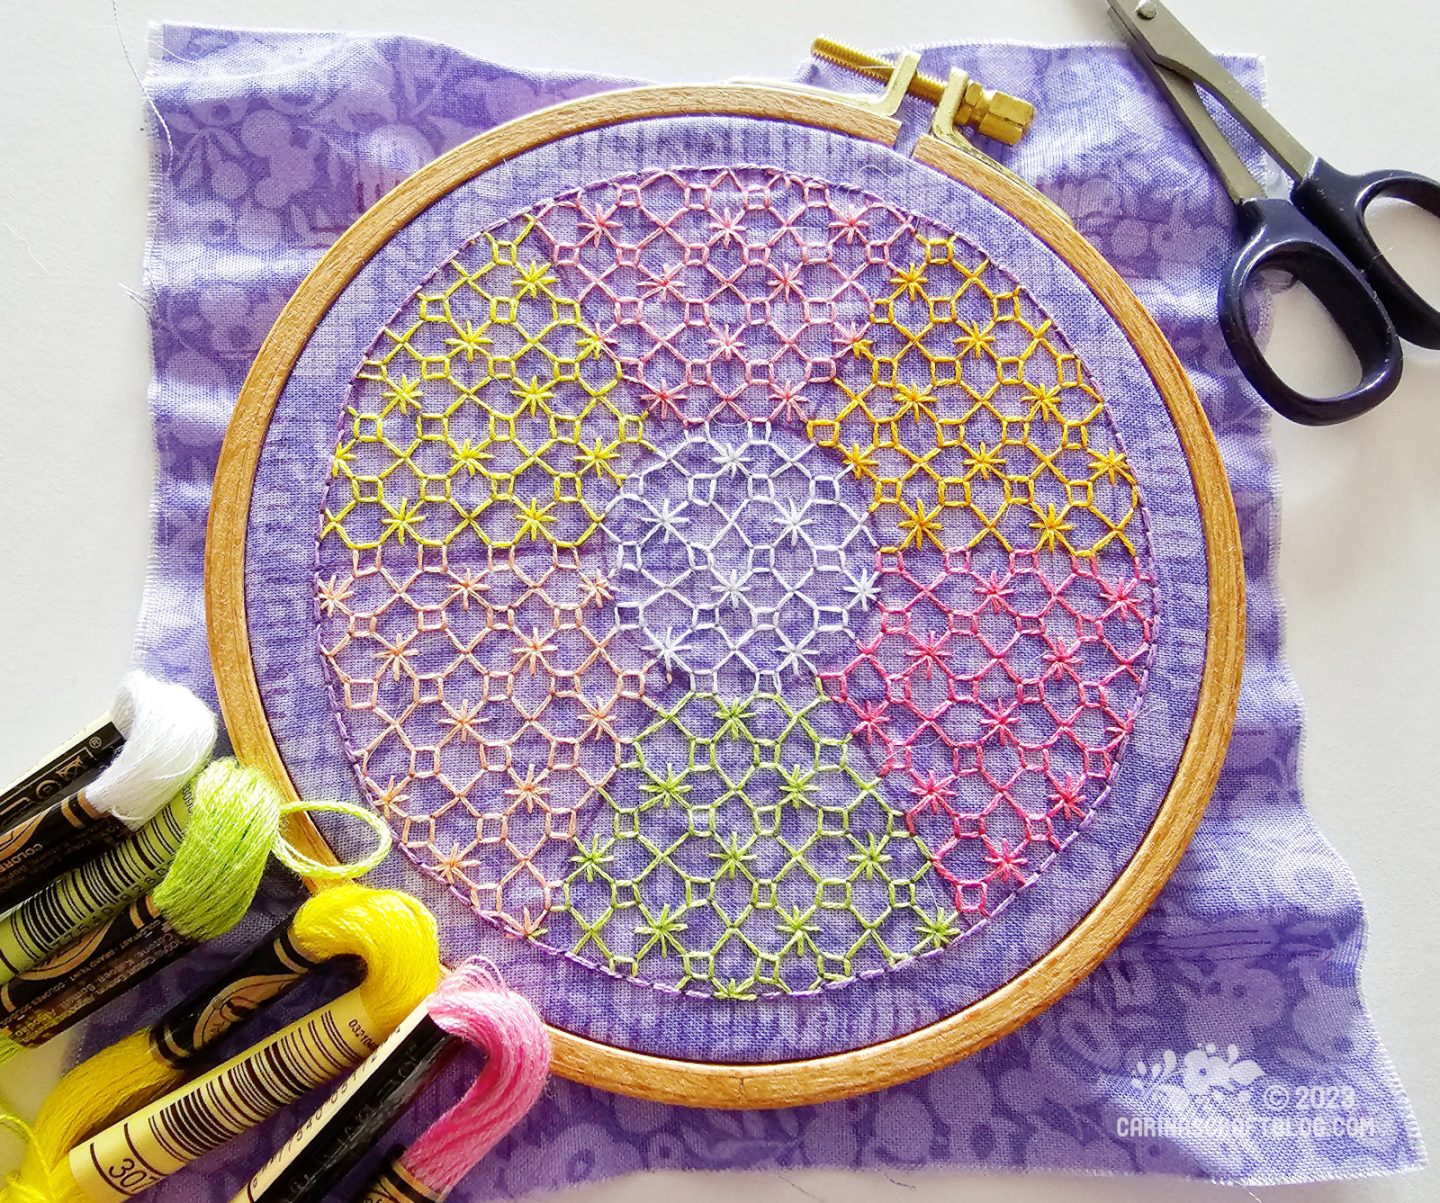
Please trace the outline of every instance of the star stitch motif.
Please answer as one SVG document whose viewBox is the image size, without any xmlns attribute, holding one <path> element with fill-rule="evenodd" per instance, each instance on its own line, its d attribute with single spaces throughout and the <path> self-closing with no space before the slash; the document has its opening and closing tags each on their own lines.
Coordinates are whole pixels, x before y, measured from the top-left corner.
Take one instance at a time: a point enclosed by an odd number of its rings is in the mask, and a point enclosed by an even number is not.
<svg viewBox="0 0 1440 1203">
<path fill-rule="evenodd" d="M 1155 642 L 1158 603 L 1139 486 L 1096 383 L 1023 286 L 954 235 L 854 190 L 761 167 L 681 168 L 596 182 L 486 230 L 440 265 L 382 331 L 346 397 L 317 548 L 315 604 L 321 651 L 360 784 L 417 865 L 507 932 L 606 973 L 745 1005 L 771 994 L 823 990 L 930 955 L 963 955 L 965 933 L 998 917 L 1100 814 L 1135 720 Z"/>
<path fill-rule="evenodd" d="M 817 696 L 796 707 L 778 695 L 758 693 L 739 705 L 689 692 L 636 737 L 627 771 L 642 783 L 635 793 L 611 791 L 610 823 L 581 854 L 565 886 L 565 902 L 551 911 L 551 938 L 574 934 L 574 952 L 614 973 L 664 981 L 729 997 L 753 996 L 766 991 L 807 992 L 847 979 L 863 968 L 887 969 L 933 942 L 934 917 L 920 910 L 920 900 L 933 905 L 926 852 L 869 776 L 852 765 L 853 752 L 835 704 Z M 942 903 L 940 921 L 959 931 L 959 917 Z M 682 763 L 674 760 L 677 748 L 688 748 Z"/>
<path fill-rule="evenodd" d="M 354 551 L 411 541 L 426 547 L 508 547 L 529 541 L 574 547 L 588 539 L 644 439 L 644 410 L 619 384 L 619 365 L 583 320 L 577 302 L 559 292 L 550 264 L 534 256 L 533 222 L 526 220 L 508 241 L 488 234 L 428 283 L 386 329 L 358 373 L 345 412 L 348 427 L 333 456 L 333 476 L 350 487 L 331 489 L 323 527 Z"/>
</svg>

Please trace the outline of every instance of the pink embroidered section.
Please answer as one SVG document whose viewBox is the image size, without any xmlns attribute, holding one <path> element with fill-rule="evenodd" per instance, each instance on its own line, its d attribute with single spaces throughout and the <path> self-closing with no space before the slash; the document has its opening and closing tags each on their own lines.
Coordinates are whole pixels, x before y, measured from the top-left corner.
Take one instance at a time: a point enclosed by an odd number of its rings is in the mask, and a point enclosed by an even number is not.
<svg viewBox="0 0 1440 1203">
<path fill-rule="evenodd" d="M 656 172 L 596 184 L 542 206 L 536 214 L 536 234 L 550 245 L 550 258 L 653 415 L 695 424 L 717 419 L 804 422 L 816 404 L 816 395 L 833 388 L 838 356 L 851 333 L 868 323 L 874 298 L 884 295 L 896 267 L 912 251 L 914 220 L 873 197 L 770 169 L 724 168 Z"/>
<path fill-rule="evenodd" d="M 986 551 L 880 552 L 878 632 L 860 642 L 857 656 L 839 673 L 821 675 L 829 692 L 851 708 L 855 738 L 863 740 L 886 783 L 906 792 L 905 825 L 922 841 L 962 915 L 987 915 L 1038 872 L 1085 821 L 1111 781 L 1116 761 L 1130 731 L 1154 635 L 1149 598 L 1152 583 L 1138 566 L 1128 579 L 1102 577 L 1092 559 L 1035 552 Z"/>
</svg>

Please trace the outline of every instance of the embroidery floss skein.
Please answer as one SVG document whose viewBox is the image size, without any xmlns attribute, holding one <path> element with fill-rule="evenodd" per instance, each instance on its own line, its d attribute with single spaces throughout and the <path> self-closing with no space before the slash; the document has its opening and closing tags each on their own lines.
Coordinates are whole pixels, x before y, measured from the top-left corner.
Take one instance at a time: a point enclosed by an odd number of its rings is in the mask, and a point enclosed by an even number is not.
<svg viewBox="0 0 1440 1203">
<path fill-rule="evenodd" d="M 471 962 L 452 975 L 453 986 L 431 1002 L 429 1018 L 453 1036 L 485 1050 L 488 1058 L 476 1081 L 461 1099 L 434 1123 L 407 1149 L 392 1153 L 377 1176 L 355 1199 L 354 1203 L 440 1203 L 459 1182 L 528 1112 L 540 1095 L 548 1075 L 550 1048 L 543 1022 L 528 1000 L 508 989 L 483 966 Z"/>
<path fill-rule="evenodd" d="M 39 1045 L 93 1011 L 98 1005 L 174 959 L 196 944 L 229 930 L 247 911 L 279 832 L 279 794 L 263 775 L 232 760 L 219 760 L 207 768 L 192 785 L 189 824 L 167 872 L 154 889 L 97 929 L 0 987 L 0 1065 L 21 1048 Z"/>
<path fill-rule="evenodd" d="M 359 986 L 234 1058 L 85 1141 L 49 1167 L 45 1186 L 0 1196 L 0 1203 L 118 1203 L 134 1196 L 356 1064 L 373 1051 L 438 982 L 440 970 L 436 921 L 418 900 L 397 892 L 376 892 L 383 914 L 327 898 L 334 889 L 318 894 L 333 911 L 316 953 L 339 955 L 359 949 L 368 970 Z"/>
<path fill-rule="evenodd" d="M 104 852 L 100 856 L 52 881 L 0 921 L 0 986 L 40 963 L 109 918 L 158 883 L 185 837 L 192 809 L 184 791 L 128 841 Z"/>
<path fill-rule="evenodd" d="M 216 739 L 215 714 L 189 690 L 134 671 L 121 682 L 108 724 L 119 736 L 118 751 L 92 782 L 40 809 L 14 812 L 12 825 L 0 835 L 0 912 L 6 911 L 49 880 L 97 851 L 116 846 L 145 824 L 191 779 L 209 757 Z"/>
<path fill-rule="evenodd" d="M 198 944 L 228 931 L 247 912 L 271 853 L 295 871 L 322 879 L 358 876 L 378 864 L 389 849 L 389 837 L 375 816 L 337 803 L 284 803 L 272 783 L 258 771 L 228 759 L 211 764 L 190 787 L 192 815 L 187 833 L 162 881 L 151 891 L 102 926 L 0 988 L 0 1065 L 21 1048 L 41 1044 Z M 366 859 L 349 865 L 321 866 L 299 855 L 279 838 L 282 815 L 308 809 L 339 810 L 360 818 L 380 836 L 375 850 Z"/>
<path fill-rule="evenodd" d="M 462 1149 L 456 1179 L 521 1117 L 538 1095 L 548 1068 L 549 1046 L 542 1021 L 526 999 L 506 989 L 483 961 L 462 964 L 323 1105 L 231 1201 L 235 1203 L 324 1203 L 345 1176 L 416 1097 L 467 1043 L 479 1049 L 486 1060 L 480 1079 L 461 1103 L 431 1129 Z M 425 1162 L 432 1182 L 443 1180 L 447 1172 Z"/>
<path fill-rule="evenodd" d="M 47 1198 L 53 1169 L 77 1143 L 186 1082 L 207 1049 L 297 984 L 310 969 L 346 956 L 360 959 L 374 988 L 386 988 L 386 964 L 396 960 L 385 936 L 410 930 L 413 904 L 405 895 L 344 882 L 313 896 L 225 973 L 172 1008 L 161 1019 L 86 1060 L 64 1076 L 39 1110 L 22 1167 L 0 1194 L 0 1203 Z"/>
<path fill-rule="evenodd" d="M 298 912 L 290 922 L 271 933 L 223 976 L 187 998 L 149 1028 L 139 1030 L 76 1066 L 60 1080 L 42 1105 L 29 1134 L 24 1162 L 9 1184 L 23 1197 L 25 1188 L 36 1190 L 48 1181 L 49 1167 L 82 1139 L 184 1081 L 190 1065 L 205 1048 L 297 983 L 311 964 L 297 953 L 289 933 L 300 919 Z"/>
<path fill-rule="evenodd" d="M 53 799 L 73 792 L 92 780 L 112 759 L 124 741 L 124 736 L 108 713 L 92 723 L 63 746 L 53 752 L 32 770 L 0 792 L 0 824 L 7 828 Z"/>
</svg>

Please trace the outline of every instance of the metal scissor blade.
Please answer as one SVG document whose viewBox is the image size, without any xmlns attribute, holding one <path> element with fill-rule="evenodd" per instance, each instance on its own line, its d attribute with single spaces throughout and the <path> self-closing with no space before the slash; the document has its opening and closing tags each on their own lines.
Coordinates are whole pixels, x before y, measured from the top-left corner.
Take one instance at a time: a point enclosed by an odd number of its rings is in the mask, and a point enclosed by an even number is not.
<svg viewBox="0 0 1440 1203">
<path fill-rule="evenodd" d="M 1211 94 L 1256 138 L 1294 180 L 1307 176 L 1315 157 L 1279 123 L 1159 0 L 1108 0 L 1111 9 L 1143 56 L 1151 63 L 1179 74 Z"/>
<path fill-rule="evenodd" d="M 1189 130 L 1194 141 L 1215 170 L 1233 201 L 1257 199 L 1265 195 L 1264 189 L 1215 121 L 1190 80 L 1141 55 L 1141 65 L 1160 88 Z"/>
</svg>

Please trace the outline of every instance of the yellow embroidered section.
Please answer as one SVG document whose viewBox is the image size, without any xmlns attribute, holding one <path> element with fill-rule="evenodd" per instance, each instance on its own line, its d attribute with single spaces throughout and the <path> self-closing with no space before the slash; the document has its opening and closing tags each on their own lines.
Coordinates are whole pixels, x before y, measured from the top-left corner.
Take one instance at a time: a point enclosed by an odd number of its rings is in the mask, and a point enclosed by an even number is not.
<svg viewBox="0 0 1440 1203">
<path fill-rule="evenodd" d="M 1051 341 L 1053 324 L 1010 279 L 999 292 L 990 286 L 988 259 L 971 268 L 957 257 L 954 240 L 919 236 L 915 260 L 892 275 L 888 294 L 873 303 L 869 325 L 838 333 L 837 408 L 807 422 L 809 437 L 840 454 L 855 477 L 867 483 L 885 550 L 965 550 L 994 539 L 1006 552 L 1041 549 L 1089 557 L 1116 543 L 1134 556 L 1139 495 L 1127 457 L 1106 433 L 1103 402 L 1073 352 Z M 1100 437 L 1091 445 L 1092 422 Z"/>
<path fill-rule="evenodd" d="M 469 541 L 498 550 L 541 539 L 563 549 L 577 547 L 595 532 L 605 505 L 623 480 L 624 451 L 644 446 L 643 416 L 623 410 L 619 363 L 581 318 L 578 301 L 558 294 L 550 263 L 523 254 L 534 221 L 526 218 L 512 240 L 486 234 L 468 258 L 473 268 L 453 260 L 402 312 L 358 371 L 332 464 L 332 476 L 349 483 L 349 497 L 332 488 L 320 538 L 337 537 L 353 551 L 373 550 L 391 541 L 435 548 Z"/>
</svg>

